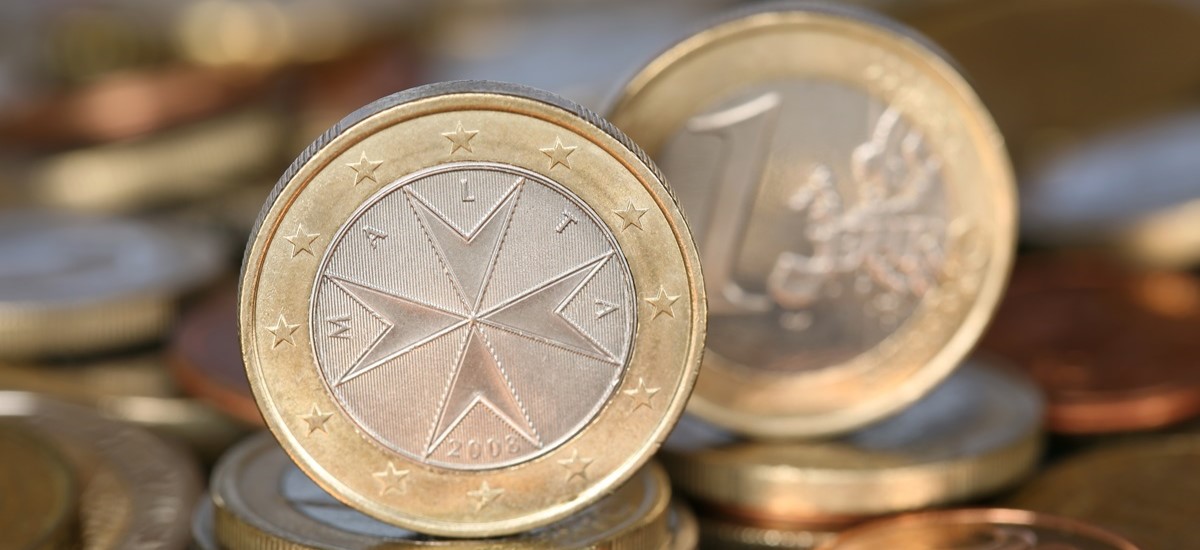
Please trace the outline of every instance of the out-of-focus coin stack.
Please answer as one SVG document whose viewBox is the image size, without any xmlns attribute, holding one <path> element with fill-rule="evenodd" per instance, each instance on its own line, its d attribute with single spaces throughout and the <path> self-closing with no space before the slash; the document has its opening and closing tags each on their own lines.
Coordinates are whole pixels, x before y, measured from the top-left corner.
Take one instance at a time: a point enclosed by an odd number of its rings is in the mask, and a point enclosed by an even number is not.
<svg viewBox="0 0 1200 550">
<path fill-rule="evenodd" d="M 1170 0 L 857 0 L 831 3 L 518 1 L 234 0 L 20 2 L 0 8 L 0 549 L 565 548 L 1200 550 L 1200 274 L 1200 4 Z M 290 316 L 266 328 L 240 317 L 238 268 L 272 187 L 302 150 L 308 159 L 346 128 L 326 129 L 378 98 L 427 82 L 494 79 L 543 88 L 600 113 L 659 166 L 694 237 L 708 298 L 705 355 L 686 413 L 651 461 L 565 517 L 498 538 L 447 538 L 399 528 L 344 492 L 343 478 L 316 476 L 276 425 L 271 437 L 242 360 L 248 333 L 296 344 L 309 331 Z M 630 419 L 671 399 L 664 385 L 618 377 L 606 402 Z M 608 467 L 567 444 L 562 458 L 526 453 L 557 468 L 541 483 L 570 489 Z M 646 234 L 658 209 L 629 200 L 602 212 L 621 245 Z M 360 466 L 380 499 L 439 495 L 406 492 L 419 472 L 387 462 Z M 683 313 L 684 290 L 659 287 L 635 298 L 637 328 Z M 489 134 L 461 121 L 429 135 L 456 160 L 483 153 Z M 288 434 L 329 435 L 346 411 L 338 404 L 301 410 Z M 534 157 L 555 177 L 586 162 L 577 144 L 549 141 Z M 301 225 L 276 244 L 321 261 L 330 240 Z M 474 484 L 475 512 L 520 489 Z M 357 167 L 335 166 L 356 185 L 381 162 L 364 156 Z M 618 306 L 589 296 L 586 306 L 600 320 Z M 604 347 L 577 325 L 583 346 Z M 338 336 L 350 318 L 328 320 Z M 462 187 L 463 202 L 487 191 Z M 509 468 L 500 461 L 470 471 Z"/>
</svg>

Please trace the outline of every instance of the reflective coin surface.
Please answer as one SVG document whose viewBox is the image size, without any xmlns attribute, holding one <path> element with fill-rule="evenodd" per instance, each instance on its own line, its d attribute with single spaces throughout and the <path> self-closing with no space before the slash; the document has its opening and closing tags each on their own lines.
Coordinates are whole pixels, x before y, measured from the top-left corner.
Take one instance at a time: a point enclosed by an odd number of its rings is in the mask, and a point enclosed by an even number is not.
<svg viewBox="0 0 1200 550">
<path fill-rule="evenodd" d="M 1159 428 L 1200 415 L 1200 375 L 1194 361 L 1200 350 L 1200 280 L 1187 273 L 1137 270 L 1094 255 L 1022 257 L 995 320 L 980 344 L 983 349 L 1006 357 L 1028 371 L 1048 394 L 1047 428 L 1065 434 L 1093 434 Z"/>
<path fill-rule="evenodd" d="M 46 550 L 72 547 L 78 503 L 76 480 L 71 468 L 58 450 L 51 444 L 17 423 L 0 419 L 0 454 L 5 465 L 0 470 L 0 524 L 6 548 L 21 550 Z"/>
<path fill-rule="evenodd" d="M 626 86 L 610 111 L 612 120 L 657 159 L 677 191 L 699 242 L 708 288 L 711 336 L 691 410 L 712 422 L 756 436 L 809 436 L 845 432 L 904 408 L 943 379 L 967 353 L 996 305 L 1013 253 L 1015 218 L 1013 175 L 999 134 L 979 99 L 945 59 L 908 32 L 865 15 L 838 9 L 784 7 L 731 19 L 685 39 L 648 64 Z"/>
<path fill-rule="evenodd" d="M 385 522 L 436 535 L 471 537 L 513 533 L 557 521 L 608 493 L 642 465 L 677 420 L 694 381 L 704 334 L 705 310 L 697 258 L 683 218 L 650 161 L 603 119 L 544 92 L 495 83 L 463 82 L 420 88 L 385 98 L 351 115 L 308 149 L 281 181 L 249 246 L 240 298 L 242 348 L 252 387 L 267 423 L 300 466 L 335 497 Z"/>
<path fill-rule="evenodd" d="M 942 505 L 988 494 L 1009 485 L 1030 472 L 1041 455 L 1040 429 L 1043 410 L 1042 396 L 1031 381 L 1018 373 L 972 358 L 945 382 L 901 414 L 833 441 L 772 443 L 737 441 L 729 432 L 685 417 L 666 444 L 663 459 L 678 488 L 726 515 L 748 522 L 830 527 L 855 522 L 863 517 Z"/>
<path fill-rule="evenodd" d="M 1100 448 L 1065 459 L 1041 473 L 1005 501 L 1005 505 L 1076 518 L 1113 530 L 1148 550 L 1186 548 L 1195 545 L 1195 519 L 1200 512 L 1195 495 L 1200 494 L 1200 478 L 1194 475 L 1196 466 L 1200 461 L 1200 437 L 1193 434 L 1140 441 Z"/>
<path fill-rule="evenodd" d="M 223 246 L 213 235 L 184 227 L 160 226 L 128 220 L 110 220 L 44 212 L 9 212 L 0 218 L 0 256 L 6 259 L 0 266 L 0 358 L 20 358 L 50 355 L 60 356 L 106 351 L 141 343 L 159 336 L 171 320 L 178 295 L 212 279 L 223 267 Z"/>
<path fill-rule="evenodd" d="M 675 507 L 669 507 L 670 491 L 665 474 L 656 463 L 648 466 L 613 494 L 563 521 L 514 536 L 488 540 L 448 539 L 416 533 L 383 523 L 342 504 L 314 483 L 294 465 L 271 437 L 265 435 L 249 439 L 228 453 L 218 466 L 213 481 L 213 496 L 216 507 L 215 531 L 220 544 L 230 548 L 257 548 L 288 549 L 316 548 L 341 550 L 379 548 L 663 548 L 674 539 L 676 528 Z"/>
<path fill-rule="evenodd" d="M 32 428 L 53 441 L 74 467 L 79 484 L 79 538 L 85 550 L 102 550 L 131 548 L 173 550 L 183 547 L 190 538 L 191 511 L 200 493 L 198 468 L 188 456 L 142 429 L 103 418 L 91 410 L 27 393 L 0 391 L 0 418 L 12 418 Z"/>
<path fill-rule="evenodd" d="M 833 540 L 821 545 L 819 550 L 875 550 L 885 548 L 892 550 L 1139 550 L 1136 546 L 1116 534 L 1080 521 L 1019 510 L 1001 509 L 964 509 L 913 514 L 876 521 L 843 533 Z"/>
</svg>

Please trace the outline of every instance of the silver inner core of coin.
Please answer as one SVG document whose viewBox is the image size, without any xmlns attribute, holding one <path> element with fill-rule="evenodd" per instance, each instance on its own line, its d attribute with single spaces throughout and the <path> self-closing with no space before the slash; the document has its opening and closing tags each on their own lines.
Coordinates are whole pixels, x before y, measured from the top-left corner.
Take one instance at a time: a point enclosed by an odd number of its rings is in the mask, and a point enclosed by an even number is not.
<svg viewBox="0 0 1200 550">
<path fill-rule="evenodd" d="M 816 79 L 773 83 L 746 90 L 691 118 L 666 142 L 658 160 L 675 188 L 698 241 L 709 301 L 709 349 L 734 362 L 752 368 L 788 372 L 819 369 L 848 361 L 880 344 L 910 317 L 925 294 L 938 285 L 945 259 L 949 206 L 939 157 L 924 137 L 899 111 L 849 83 Z"/>
<path fill-rule="evenodd" d="M 452 163 L 417 172 L 390 184 L 364 203 L 334 237 L 318 272 L 312 303 L 310 328 L 319 369 L 337 401 L 361 428 L 387 447 L 422 462 L 452 469 L 496 468 L 527 461 L 564 443 L 598 414 L 617 386 L 630 356 L 636 319 L 631 272 L 609 228 L 572 192 L 544 176 L 512 166 L 488 163 Z"/>
</svg>

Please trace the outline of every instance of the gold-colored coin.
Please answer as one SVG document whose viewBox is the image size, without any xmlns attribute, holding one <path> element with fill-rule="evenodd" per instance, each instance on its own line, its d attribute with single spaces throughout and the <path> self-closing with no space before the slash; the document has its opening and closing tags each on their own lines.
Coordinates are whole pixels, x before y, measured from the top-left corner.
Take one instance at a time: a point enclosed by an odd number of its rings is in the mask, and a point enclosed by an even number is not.
<svg viewBox="0 0 1200 550">
<path fill-rule="evenodd" d="M 1194 474 L 1200 459 L 1200 436 L 1190 434 L 1127 442 L 1109 447 L 1101 447 L 1065 459 L 1038 475 L 1005 501 L 1006 505 L 1052 514 L 1081 519 L 1121 534 L 1147 550 L 1164 550 L 1195 546 L 1195 519 L 1200 512 L 1197 496 L 1200 492 L 1200 479 Z"/>
<path fill-rule="evenodd" d="M 768 523 L 751 523 L 731 518 L 720 518 L 709 515 L 702 519 L 701 535 L 705 548 L 725 550 L 765 550 L 772 549 L 811 550 L 820 544 L 836 536 L 837 530 L 833 527 L 803 527 L 795 525 L 780 525 Z"/>
<path fill-rule="evenodd" d="M 384 547 L 397 549 L 410 548 L 492 549 L 559 548 L 667 549 L 674 539 L 676 509 L 670 505 L 670 487 L 665 472 L 656 463 L 651 463 L 615 492 L 587 508 L 554 524 L 508 537 L 483 540 L 449 539 L 421 534 L 383 523 L 342 504 L 319 487 L 296 467 L 273 439 L 265 434 L 247 440 L 230 451 L 216 468 L 212 483 L 215 518 L 213 525 L 216 541 L 224 547 L 248 550 L 297 550 L 314 548 L 367 549 Z"/>
<path fill-rule="evenodd" d="M 63 364 L 22 364 L 0 363 L 0 389 L 48 394 L 57 398 L 93 407 L 106 417 L 137 424 L 155 433 L 179 439 L 211 461 L 245 434 L 245 429 L 228 416 L 215 410 L 208 404 L 183 396 L 174 382 L 163 357 L 155 354 L 144 354 L 121 358 L 112 358 L 95 361 L 74 361 Z"/>
<path fill-rule="evenodd" d="M 458 82 L 410 90 L 370 104 L 330 130 L 292 166 L 272 196 L 247 251 L 239 301 L 242 348 L 251 385 L 266 422 L 299 466 L 337 499 L 385 522 L 434 535 L 468 537 L 510 534 L 555 522 L 604 497 L 645 464 L 680 416 L 698 370 L 705 325 L 705 303 L 697 256 L 684 219 L 653 165 L 628 139 L 594 114 L 545 92 L 499 83 Z"/>
<path fill-rule="evenodd" d="M 13 418 L 51 439 L 72 464 L 79 483 L 79 517 L 80 545 L 83 550 L 113 550 L 129 548 L 152 550 L 175 550 L 184 546 L 189 538 L 190 515 L 200 491 L 197 467 L 187 455 L 139 428 L 103 418 L 93 411 L 30 393 L 0 391 L 0 418 Z"/>
<path fill-rule="evenodd" d="M 47 550 L 73 547 L 76 511 L 78 504 L 75 479 L 71 468 L 54 446 L 11 420 L 0 420 L 0 455 L 3 465 L 0 471 L 0 530 L 3 534 L 4 548 L 16 550 Z"/>
<path fill-rule="evenodd" d="M 912 514 L 880 520 L 849 530 L 820 546 L 818 550 L 995 550 L 1002 549 L 1027 550 L 1140 550 L 1136 546 L 1118 535 L 1077 520 L 1009 509 L 963 509 Z M 1176 545 L 1162 548 L 1180 548 Z"/>
<path fill-rule="evenodd" d="M 250 108 L 217 118 L 213 118 L 135 140 L 91 146 L 53 155 L 24 170 L 14 169 L 6 178 L 20 179 L 30 202 L 47 207 L 106 213 L 134 211 L 211 196 L 234 183 L 257 177 L 281 164 L 280 154 L 287 132 L 286 120 L 281 113 L 262 108 Z"/>
<path fill-rule="evenodd" d="M 778 6 L 727 20 L 682 41 L 648 64 L 629 82 L 611 110 L 611 119 L 658 161 L 674 186 L 697 236 L 706 274 L 710 315 L 705 363 L 689 410 L 711 422 L 754 436 L 815 436 L 849 431 L 903 409 L 944 379 L 974 345 L 996 305 L 1013 257 L 1015 224 L 1014 178 L 998 131 L 974 92 L 946 60 L 908 31 L 863 13 L 832 8 Z"/>
<path fill-rule="evenodd" d="M 1032 382 L 1017 372 L 991 366 L 974 359 L 956 371 L 944 384 L 898 415 L 837 440 L 825 442 L 736 442 L 730 433 L 686 417 L 666 445 L 663 460 L 680 489 L 724 514 L 754 523 L 845 525 L 871 516 L 942 505 L 988 494 L 1011 484 L 1032 470 L 1041 454 L 1040 429 L 1043 413 L 1043 398 Z"/>
<path fill-rule="evenodd" d="M 682 499 L 674 499 L 668 512 L 671 536 L 669 544 L 663 550 L 694 550 L 698 547 L 700 539 L 700 524 L 694 512 Z"/>
</svg>

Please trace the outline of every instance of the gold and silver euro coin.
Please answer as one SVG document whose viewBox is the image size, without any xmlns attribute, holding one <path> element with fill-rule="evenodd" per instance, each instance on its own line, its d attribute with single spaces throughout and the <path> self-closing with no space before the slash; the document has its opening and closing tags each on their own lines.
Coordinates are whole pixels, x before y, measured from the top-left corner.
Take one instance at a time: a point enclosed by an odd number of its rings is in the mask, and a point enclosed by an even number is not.
<svg viewBox="0 0 1200 550">
<path fill-rule="evenodd" d="M 199 518 L 197 538 L 203 539 L 206 533 L 214 533 L 216 545 L 227 548 L 288 550 L 315 549 L 344 550 L 382 548 L 407 549 L 433 548 L 452 549 L 595 548 L 670 549 L 677 539 L 687 539 L 686 512 L 671 502 L 671 491 L 665 471 L 658 464 L 651 462 L 615 492 L 579 512 L 550 525 L 506 537 L 486 539 L 450 539 L 417 533 L 378 521 L 338 502 L 299 470 L 269 435 L 250 438 L 230 451 L 217 466 L 212 482 L 213 502 L 200 505 L 216 507 L 213 519 Z"/>
<path fill-rule="evenodd" d="M 652 163 L 623 135 L 592 113 L 544 92 L 498 83 L 458 81 L 405 91 L 364 107 L 326 133 L 293 164 L 271 196 L 247 251 L 239 300 L 242 347 L 251 385 L 268 425 L 301 469 L 339 500 L 384 522 L 427 534 L 468 537 L 510 534 L 555 522 L 609 494 L 643 465 L 676 422 L 693 385 L 703 344 L 705 308 L 697 254 L 681 214 Z"/>
<path fill-rule="evenodd" d="M 783 5 L 734 17 L 681 41 L 649 63 L 627 83 L 609 110 L 609 117 L 655 159 L 672 182 L 697 238 L 707 277 L 710 337 L 690 410 L 716 424 L 755 436 L 818 436 L 850 431 L 902 409 L 944 379 L 974 344 L 995 308 L 1012 260 L 1015 236 L 1014 181 L 1002 140 L 989 114 L 961 75 L 936 50 L 911 33 L 879 18 L 846 9 Z"/>
</svg>

